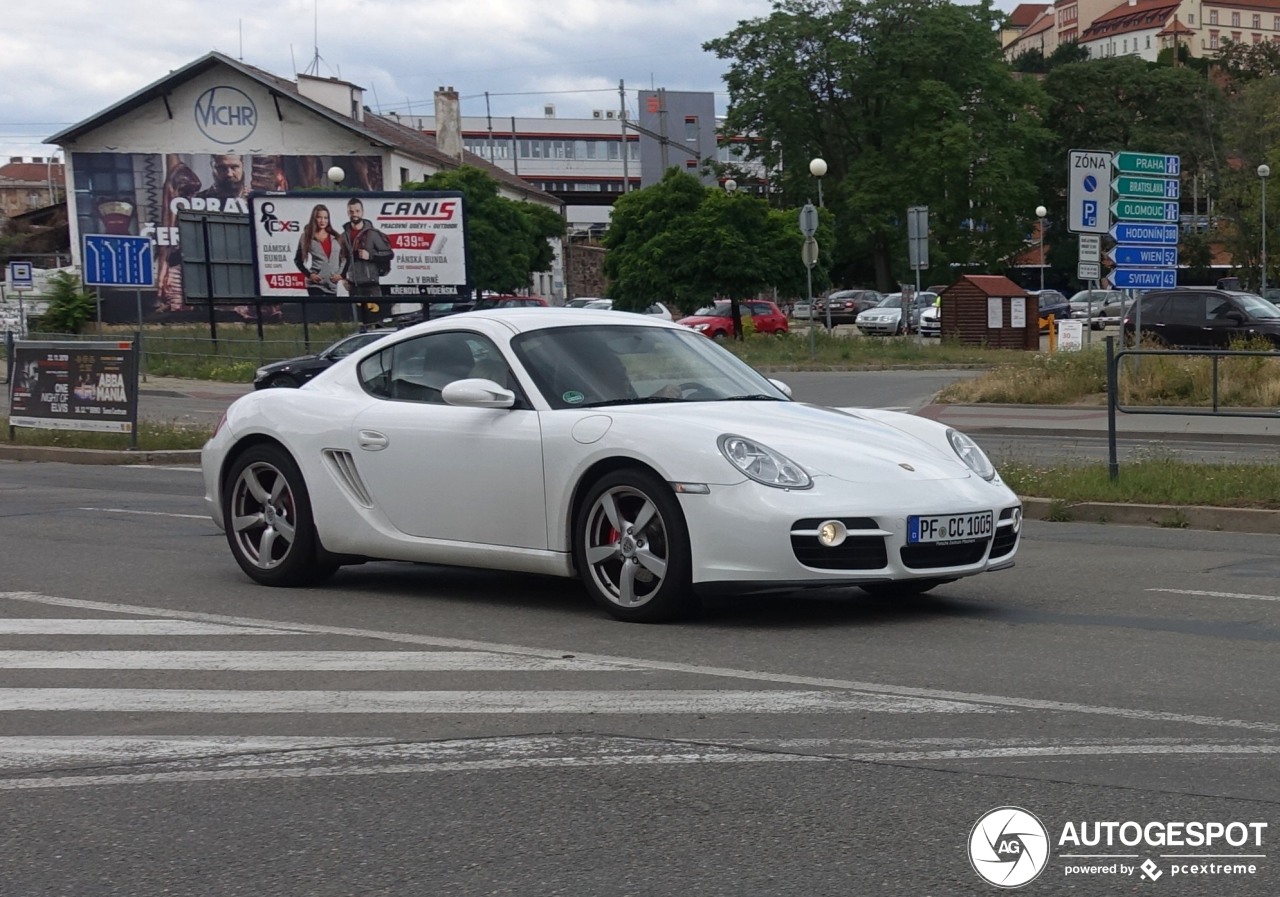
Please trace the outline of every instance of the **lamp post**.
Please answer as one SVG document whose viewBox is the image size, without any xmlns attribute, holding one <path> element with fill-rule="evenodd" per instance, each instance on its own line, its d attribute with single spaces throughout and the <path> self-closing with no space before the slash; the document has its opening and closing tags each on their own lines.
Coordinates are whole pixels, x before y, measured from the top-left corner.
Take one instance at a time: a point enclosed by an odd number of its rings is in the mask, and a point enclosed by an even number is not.
<svg viewBox="0 0 1280 897">
<path fill-rule="evenodd" d="M 1040 268 L 1040 290 L 1044 291 L 1045 250 L 1044 243 L 1045 219 L 1048 211 L 1045 206 L 1040 205 L 1035 208 L 1035 213 L 1039 221 Z"/>
<path fill-rule="evenodd" d="M 727 194 L 731 195 L 735 193 L 738 186 L 736 180 L 731 178 L 724 181 L 723 187 Z"/>
<path fill-rule="evenodd" d="M 828 166 L 824 159 L 817 157 L 810 161 L 809 166 L 809 170 L 812 176 L 818 179 L 818 204 L 821 209 L 824 205 L 823 194 L 822 179 L 828 171 Z"/>
<path fill-rule="evenodd" d="M 1266 256 L 1266 182 L 1271 172 L 1270 167 L 1264 163 L 1258 166 L 1257 173 L 1261 183 L 1261 284 L 1260 293 L 1265 299 L 1267 281 Z"/>
<path fill-rule="evenodd" d="M 336 189 L 345 178 L 345 171 L 340 166 L 334 165 L 329 168 L 327 172 L 327 177 Z"/>
</svg>

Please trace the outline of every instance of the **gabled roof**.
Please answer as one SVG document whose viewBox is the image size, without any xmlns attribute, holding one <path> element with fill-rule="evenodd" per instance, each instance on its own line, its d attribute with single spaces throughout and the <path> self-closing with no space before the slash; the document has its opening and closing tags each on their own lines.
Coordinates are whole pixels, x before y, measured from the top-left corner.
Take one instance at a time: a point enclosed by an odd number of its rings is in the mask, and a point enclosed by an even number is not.
<svg viewBox="0 0 1280 897">
<path fill-rule="evenodd" d="M 1046 3 L 1021 3 L 1015 7 L 1008 17 L 1007 22 L 1007 27 L 1014 28 L 1025 28 L 1033 23 L 1043 12 L 1049 8 L 1050 4 Z"/>
<path fill-rule="evenodd" d="M 274 98 L 281 98 L 305 107 L 308 111 L 364 138 L 376 147 L 399 151 L 442 169 L 455 168 L 462 164 L 480 168 L 508 188 L 527 197 L 559 205 L 559 200 L 477 155 L 464 151 L 461 161 L 440 151 L 433 138 L 373 113 L 367 113 L 363 122 L 355 120 L 301 94 L 296 83 L 237 60 L 216 51 L 207 54 L 88 118 L 46 139 L 45 143 L 60 145 L 77 139 L 87 133 L 154 100 L 165 98 L 175 87 L 221 66 L 228 67 L 263 86 Z"/>
<path fill-rule="evenodd" d="M 984 294 L 991 297 L 1008 297 L 1027 296 L 1026 291 L 1007 277 L 1000 275 L 963 275 L 944 292 L 944 294 L 954 289 L 963 282 L 967 282 L 975 286 Z"/>
<path fill-rule="evenodd" d="M 1163 28 L 1171 17 L 1176 14 L 1180 2 L 1166 0 L 1139 0 L 1132 4 L 1126 2 L 1099 16 L 1080 35 L 1080 42 L 1104 37 Z"/>
<path fill-rule="evenodd" d="M 1019 38 L 1023 39 L 1037 35 L 1050 30 L 1055 26 L 1055 17 L 1051 11 L 1047 11 L 1034 23 L 1021 33 Z"/>
<path fill-rule="evenodd" d="M 1196 31 L 1180 22 L 1179 18 L 1175 15 L 1164 29 L 1156 36 L 1195 35 Z"/>
</svg>

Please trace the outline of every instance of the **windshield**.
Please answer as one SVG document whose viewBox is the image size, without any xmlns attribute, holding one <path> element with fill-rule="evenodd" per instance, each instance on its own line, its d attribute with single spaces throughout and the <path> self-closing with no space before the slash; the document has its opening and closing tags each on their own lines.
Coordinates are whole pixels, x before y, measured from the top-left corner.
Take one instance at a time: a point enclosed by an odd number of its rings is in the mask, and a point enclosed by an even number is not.
<svg viewBox="0 0 1280 897">
<path fill-rule="evenodd" d="M 731 307 L 729 303 L 718 303 L 717 304 L 701 307 L 693 314 L 697 316 L 726 317 L 731 317 Z"/>
<path fill-rule="evenodd" d="M 552 408 L 558 409 L 652 402 L 695 402 L 754 398 L 783 401 L 788 398 L 767 379 L 706 337 L 690 330 L 640 326 L 591 325 L 540 329 L 519 335 L 511 341 L 514 352 Z"/>
<path fill-rule="evenodd" d="M 1254 294 L 1239 292 L 1230 293 L 1251 318 L 1258 319 L 1280 319 L 1280 308 L 1268 301 Z"/>
<path fill-rule="evenodd" d="M 898 292 L 887 296 L 879 302 L 876 308 L 895 308 L 900 309 L 902 302 L 902 295 Z"/>
</svg>

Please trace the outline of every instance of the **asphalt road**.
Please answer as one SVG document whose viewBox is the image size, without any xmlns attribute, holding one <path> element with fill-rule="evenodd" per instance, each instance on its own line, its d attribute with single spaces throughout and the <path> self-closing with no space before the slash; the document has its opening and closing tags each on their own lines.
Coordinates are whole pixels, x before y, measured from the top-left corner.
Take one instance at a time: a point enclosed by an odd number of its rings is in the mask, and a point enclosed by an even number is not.
<svg viewBox="0 0 1280 897">
<path fill-rule="evenodd" d="M 1273 895 L 1280 892 L 1274 845 L 1280 820 L 1280 698 L 1275 687 L 1280 630 L 1280 568 L 1272 536 L 1027 522 L 1017 568 L 941 587 L 921 600 L 872 600 L 850 590 L 712 602 L 697 619 L 670 626 L 633 626 L 606 619 L 571 581 L 394 563 L 346 569 L 323 589 L 269 590 L 247 582 L 202 511 L 197 474 L 187 470 L 0 462 L 0 791 L 0 895 L 181 895 L 940 895 L 996 893 L 971 867 L 970 832 L 987 811 L 1011 804 L 1033 812 L 1047 830 L 986 842 L 986 850 L 1051 851 L 1027 894 Z M 1209 846 L 1137 844 L 1082 843 L 1069 836 L 1107 823 L 1243 824 Z M 1255 869 L 1228 876 L 1222 863 Z"/>
</svg>

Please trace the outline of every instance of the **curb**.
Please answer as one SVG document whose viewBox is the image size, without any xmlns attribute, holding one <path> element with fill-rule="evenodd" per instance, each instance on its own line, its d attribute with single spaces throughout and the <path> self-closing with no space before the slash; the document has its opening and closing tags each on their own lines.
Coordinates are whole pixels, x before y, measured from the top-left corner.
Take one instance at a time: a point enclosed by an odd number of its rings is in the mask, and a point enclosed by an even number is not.
<svg viewBox="0 0 1280 897">
<path fill-rule="evenodd" d="M 1055 522 L 1099 523 L 1261 534 L 1280 534 L 1280 512 L 1267 509 L 1233 508 L 1089 502 L 1072 503 L 1044 498 L 1022 497 L 1025 519 Z"/>
<path fill-rule="evenodd" d="M 47 446 L 0 445 L 0 460 L 43 462 L 94 465 L 166 465 L 199 466 L 201 450 L 129 450 L 83 449 Z"/>
</svg>

